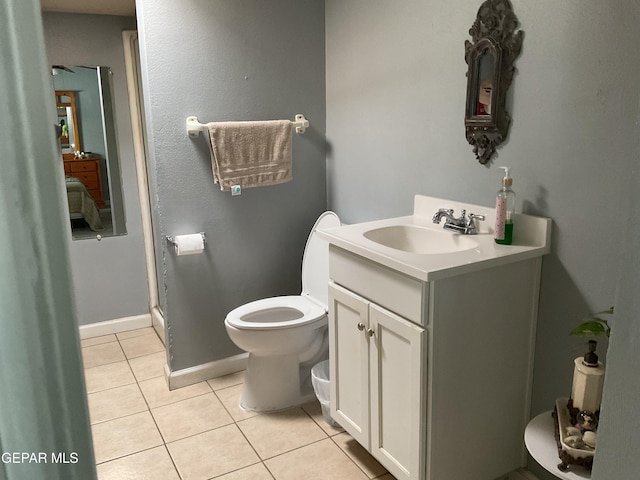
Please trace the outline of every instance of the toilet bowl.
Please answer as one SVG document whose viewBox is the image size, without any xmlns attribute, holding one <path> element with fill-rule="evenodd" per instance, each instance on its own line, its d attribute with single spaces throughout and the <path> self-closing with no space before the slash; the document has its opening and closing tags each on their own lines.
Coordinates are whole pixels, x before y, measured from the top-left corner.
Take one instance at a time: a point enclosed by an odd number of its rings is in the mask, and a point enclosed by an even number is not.
<svg viewBox="0 0 640 480">
<path fill-rule="evenodd" d="M 305 247 L 302 265 L 302 293 L 298 295 L 272 297 L 251 302 L 232 310 L 225 319 L 225 328 L 231 340 L 240 348 L 249 353 L 247 369 L 239 405 L 245 410 L 259 412 L 276 411 L 305 403 L 315 398 L 311 382 L 311 367 L 328 356 L 327 317 L 329 271 L 328 266 L 328 243 L 316 236 L 317 229 L 340 226 L 340 221 L 334 212 L 325 212 L 318 218 L 311 231 Z"/>
</svg>

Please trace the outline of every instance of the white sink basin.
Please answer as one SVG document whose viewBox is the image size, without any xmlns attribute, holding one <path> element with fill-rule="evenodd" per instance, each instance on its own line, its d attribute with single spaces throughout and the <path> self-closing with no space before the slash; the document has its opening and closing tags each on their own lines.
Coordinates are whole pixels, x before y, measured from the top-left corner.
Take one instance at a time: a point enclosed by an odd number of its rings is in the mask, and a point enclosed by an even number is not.
<svg viewBox="0 0 640 480">
<path fill-rule="evenodd" d="M 550 252 L 551 220 L 518 213 L 514 217 L 514 240 L 512 245 L 497 245 L 494 240 L 495 208 L 487 207 L 420 195 L 415 195 L 413 215 L 376 220 L 319 230 L 318 235 L 330 243 L 330 248 L 339 248 L 389 268 L 426 282 L 455 276 L 541 256 Z M 463 210 L 485 216 L 485 220 L 478 223 L 478 235 L 463 235 L 444 230 L 442 226 L 433 224 L 432 217 L 440 208 L 454 209 L 456 216 Z"/>
<path fill-rule="evenodd" d="M 405 252 L 419 254 L 442 254 L 458 252 L 472 249 L 477 247 L 477 243 L 472 237 L 453 233 L 442 230 L 436 230 L 409 224 L 401 224 L 369 230 L 363 233 L 364 237 L 381 245 Z"/>
</svg>

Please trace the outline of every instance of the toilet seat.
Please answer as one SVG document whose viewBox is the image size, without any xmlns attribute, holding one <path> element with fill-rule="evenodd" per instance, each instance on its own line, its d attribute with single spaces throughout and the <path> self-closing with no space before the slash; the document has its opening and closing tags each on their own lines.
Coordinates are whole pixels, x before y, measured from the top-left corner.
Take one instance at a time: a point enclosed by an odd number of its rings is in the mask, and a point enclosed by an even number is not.
<svg viewBox="0 0 640 480">
<path fill-rule="evenodd" d="M 248 303 L 237 308 L 230 312 L 225 320 L 229 325 L 239 329 L 262 330 L 274 330 L 306 325 L 325 318 L 326 310 L 306 297 L 298 295 L 296 296 L 281 296 L 267 298 Z"/>
</svg>

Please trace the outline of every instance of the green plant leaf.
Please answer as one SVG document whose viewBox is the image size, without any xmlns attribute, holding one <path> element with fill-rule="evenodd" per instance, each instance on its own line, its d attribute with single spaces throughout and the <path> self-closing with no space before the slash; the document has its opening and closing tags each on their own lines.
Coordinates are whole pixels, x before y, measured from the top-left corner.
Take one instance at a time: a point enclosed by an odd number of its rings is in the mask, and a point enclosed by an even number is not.
<svg viewBox="0 0 640 480">
<path fill-rule="evenodd" d="M 603 323 L 598 321 L 590 321 L 581 324 L 573 330 L 570 334 L 580 336 L 596 336 L 600 334 L 604 334 L 608 336 L 609 334 L 608 330 L 609 330 L 608 326 L 603 325 Z"/>
</svg>

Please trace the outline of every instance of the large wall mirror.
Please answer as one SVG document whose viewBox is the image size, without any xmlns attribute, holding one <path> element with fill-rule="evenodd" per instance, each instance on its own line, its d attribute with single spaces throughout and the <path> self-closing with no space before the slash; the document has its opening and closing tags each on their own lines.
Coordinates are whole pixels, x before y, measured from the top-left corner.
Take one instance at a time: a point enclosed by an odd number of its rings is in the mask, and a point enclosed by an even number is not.
<svg viewBox="0 0 640 480">
<path fill-rule="evenodd" d="M 93 239 L 126 234 L 126 224 L 113 104 L 111 72 L 108 67 L 74 66 L 57 66 L 52 66 L 62 156 L 73 239 Z"/>
<path fill-rule="evenodd" d="M 515 69 L 513 64 L 521 49 L 523 32 L 514 33 L 518 25 L 518 21 L 508 0 L 486 0 L 479 8 L 476 20 L 469 31 L 473 41 L 465 41 L 465 59 L 468 65 L 467 78 L 467 92 L 465 118 L 466 139 L 471 145 L 478 161 L 482 164 L 489 162 L 497 147 L 506 138 L 511 119 L 505 105 L 507 92 L 512 81 Z"/>
</svg>

